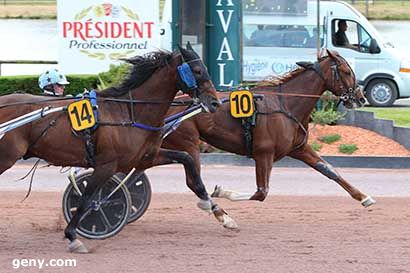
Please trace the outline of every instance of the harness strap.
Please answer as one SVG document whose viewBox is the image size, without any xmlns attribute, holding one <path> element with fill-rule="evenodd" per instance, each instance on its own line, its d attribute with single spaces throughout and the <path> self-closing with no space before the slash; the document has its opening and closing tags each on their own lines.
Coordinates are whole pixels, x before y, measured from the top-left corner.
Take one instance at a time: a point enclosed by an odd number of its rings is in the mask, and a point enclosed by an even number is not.
<svg viewBox="0 0 410 273">
<path fill-rule="evenodd" d="M 280 96 L 278 97 L 279 101 L 279 106 L 282 111 L 284 111 L 284 105 L 283 96 Z M 282 84 L 279 84 L 278 89 L 279 94 L 282 94 Z"/>
<path fill-rule="evenodd" d="M 131 120 L 133 123 L 135 119 L 134 118 L 134 107 L 132 94 L 130 89 L 129 93 L 130 103 L 130 110 Z"/>
<path fill-rule="evenodd" d="M 117 126 L 130 127 L 132 126 L 132 122 L 131 121 L 117 122 L 108 122 L 100 121 L 99 124 L 101 126 Z"/>
<path fill-rule="evenodd" d="M 253 129 L 256 125 L 257 119 L 258 110 L 256 109 L 255 110 L 251 117 L 243 118 L 241 120 L 241 125 L 244 132 L 244 135 L 245 145 L 247 153 L 247 157 L 252 158 L 253 152 Z M 255 109 L 257 105 L 254 101 Z"/>
<path fill-rule="evenodd" d="M 92 132 L 90 128 L 83 130 L 82 132 L 85 143 L 86 155 L 86 160 L 90 167 L 95 167 L 96 163 L 95 155 L 96 153 L 95 145 L 92 138 Z"/>
<path fill-rule="evenodd" d="M 101 126 L 115 126 L 130 127 L 134 127 L 146 130 L 153 131 L 159 131 L 163 129 L 164 127 L 165 126 L 157 127 L 148 125 L 136 122 L 129 121 L 121 122 L 105 122 L 103 121 L 98 124 Z"/>
<path fill-rule="evenodd" d="M 258 114 L 265 115 L 269 115 L 277 113 L 283 114 L 284 115 L 295 122 L 299 127 L 302 131 L 304 135 L 304 138 L 301 143 L 298 144 L 292 151 L 292 152 L 299 149 L 300 148 L 307 143 L 308 134 L 307 130 L 303 125 L 294 115 L 289 112 L 280 110 L 273 110 L 275 111 L 267 112 L 258 112 Z"/>
<path fill-rule="evenodd" d="M 31 171 L 31 176 L 29 186 L 29 188 L 24 198 L 21 202 L 24 202 L 29 196 L 31 192 L 33 180 L 35 172 L 41 160 L 40 157 L 35 163 L 31 170 L 29 172 L 25 177 L 27 177 L 30 173 Z"/>
<path fill-rule="evenodd" d="M 42 137 L 44 137 L 50 128 L 55 126 L 58 119 L 62 117 L 65 113 L 66 112 L 60 112 L 60 113 L 55 119 L 51 120 L 49 124 L 44 128 L 40 134 L 29 146 L 27 150 L 28 150 L 34 146 Z"/>
<path fill-rule="evenodd" d="M 136 127 L 142 129 L 152 131 L 161 131 L 164 127 L 165 126 L 157 127 L 156 127 L 140 123 L 136 122 L 134 122 L 130 125 L 133 127 Z"/>
</svg>

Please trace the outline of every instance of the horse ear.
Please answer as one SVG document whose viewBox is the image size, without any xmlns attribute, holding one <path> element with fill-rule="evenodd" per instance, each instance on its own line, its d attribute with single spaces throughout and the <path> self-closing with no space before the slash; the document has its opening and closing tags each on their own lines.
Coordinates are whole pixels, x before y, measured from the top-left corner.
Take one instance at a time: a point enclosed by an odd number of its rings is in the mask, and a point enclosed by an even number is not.
<svg viewBox="0 0 410 273">
<path fill-rule="evenodd" d="M 336 59 L 336 57 L 337 53 L 332 51 L 332 50 L 327 49 L 327 52 L 328 56 L 334 59 Z"/>
<path fill-rule="evenodd" d="M 297 65 L 306 69 L 308 69 L 313 66 L 313 63 L 311 62 L 303 61 L 299 61 L 301 62 L 296 62 Z"/>
<path fill-rule="evenodd" d="M 318 61 L 323 58 L 327 56 L 327 50 L 329 49 L 325 48 L 327 49 L 323 48 L 321 48 L 318 55 Z"/>
<path fill-rule="evenodd" d="M 188 40 L 186 47 L 187 50 L 189 50 L 193 51 L 193 49 L 189 41 Z"/>
<path fill-rule="evenodd" d="M 178 43 L 177 46 L 180 52 L 182 53 L 184 49 L 185 48 L 182 48 Z"/>
</svg>

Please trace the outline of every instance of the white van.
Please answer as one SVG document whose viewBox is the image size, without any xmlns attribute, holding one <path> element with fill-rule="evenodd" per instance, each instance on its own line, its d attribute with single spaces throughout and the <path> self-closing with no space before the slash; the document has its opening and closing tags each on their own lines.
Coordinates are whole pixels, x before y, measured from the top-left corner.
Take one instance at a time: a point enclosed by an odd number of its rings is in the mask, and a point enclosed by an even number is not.
<svg viewBox="0 0 410 273">
<path fill-rule="evenodd" d="M 337 51 L 350 63 L 356 74 L 359 84 L 363 85 L 369 103 L 374 106 L 391 106 L 396 99 L 410 97 L 410 60 L 401 55 L 393 46 L 384 40 L 368 20 L 349 4 L 341 1 L 320 1 L 320 16 L 321 40 L 322 46 Z M 293 13 L 284 11 L 280 14 L 268 11 L 280 8 L 277 4 L 278 0 L 268 1 L 244 1 L 265 4 L 265 10 L 255 4 L 254 6 L 245 4 L 243 8 L 243 79 L 249 81 L 260 80 L 271 74 L 282 74 L 296 67 L 295 61 L 312 61 L 316 60 L 317 10 L 317 1 L 303 0 L 298 2 L 302 5 L 296 6 Z M 345 22 L 347 26 L 345 33 L 349 43 L 342 46 L 336 37 L 337 27 Z M 269 6 L 268 2 L 276 3 L 276 6 Z"/>
</svg>

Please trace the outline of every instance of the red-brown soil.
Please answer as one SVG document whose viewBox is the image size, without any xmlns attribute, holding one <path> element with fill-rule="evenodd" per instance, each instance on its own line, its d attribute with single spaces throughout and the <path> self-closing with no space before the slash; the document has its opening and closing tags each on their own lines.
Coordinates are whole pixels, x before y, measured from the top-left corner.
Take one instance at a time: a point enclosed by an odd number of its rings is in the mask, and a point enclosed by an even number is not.
<svg viewBox="0 0 410 273">
<path fill-rule="evenodd" d="M 240 226 L 240 232 L 232 232 L 221 227 L 214 218 L 196 208 L 196 198 L 191 194 L 154 194 L 151 206 L 142 219 L 125 227 L 123 231 L 115 237 L 101 241 L 82 240 L 93 252 L 85 255 L 67 253 L 62 229 L 65 225 L 61 213 L 61 193 L 49 192 L 35 192 L 23 203 L 24 192 L 0 192 L 0 232 L 0 272 L 7 272 L 142 272 L 146 273 L 177 272 L 219 272 L 223 273 L 252 272 L 338 272 L 371 272 L 375 273 L 398 272 L 410 272 L 410 198 L 378 198 L 378 203 L 371 209 L 363 209 L 359 203 L 348 197 L 332 197 L 270 196 L 263 202 L 230 202 L 226 200 L 219 201 L 220 205 L 230 213 Z M 40 270 L 36 267 L 12 268 L 12 260 L 23 259 L 76 259 L 77 266 L 64 268 L 50 267 Z"/>
<path fill-rule="evenodd" d="M 352 155 L 386 156 L 410 156 L 410 151 L 400 144 L 391 139 L 388 138 L 371 131 L 357 127 L 340 125 L 334 126 L 325 125 L 327 126 L 315 125 L 317 126 L 310 125 L 309 143 L 317 142 L 323 145 L 319 152 L 320 155 L 347 155 L 338 151 L 340 144 L 356 144 L 358 148 Z M 328 135 L 332 135 L 335 134 L 340 134 L 341 139 L 331 144 L 327 144 L 319 141 L 318 138 Z"/>
</svg>

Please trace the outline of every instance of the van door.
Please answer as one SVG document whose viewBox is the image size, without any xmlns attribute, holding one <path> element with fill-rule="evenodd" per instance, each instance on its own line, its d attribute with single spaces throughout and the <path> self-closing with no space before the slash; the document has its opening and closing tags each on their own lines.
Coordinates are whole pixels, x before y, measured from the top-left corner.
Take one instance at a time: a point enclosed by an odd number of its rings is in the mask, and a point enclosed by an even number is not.
<svg viewBox="0 0 410 273">
<path fill-rule="evenodd" d="M 331 35 L 328 35 L 328 48 L 335 50 L 350 63 L 356 75 L 357 80 L 364 80 L 367 76 L 377 72 L 379 69 L 379 54 L 371 54 L 369 51 L 370 45 L 372 38 L 368 32 L 356 21 L 342 18 L 337 18 L 333 17 L 329 23 L 330 25 L 328 29 L 331 31 Z"/>
</svg>

